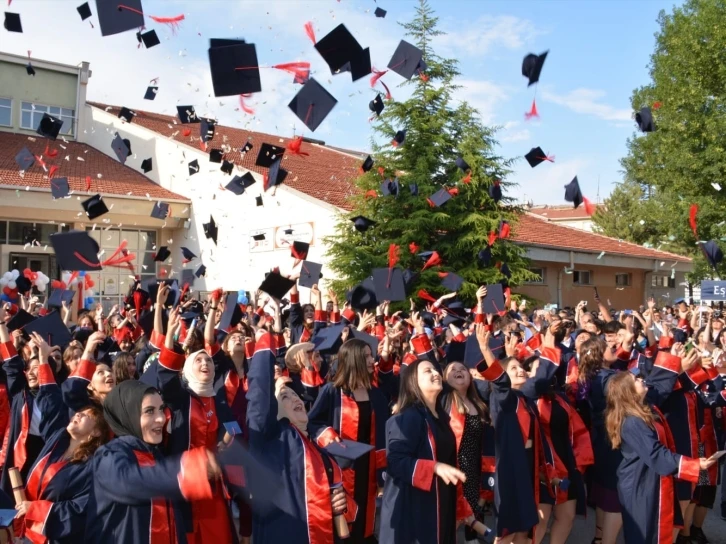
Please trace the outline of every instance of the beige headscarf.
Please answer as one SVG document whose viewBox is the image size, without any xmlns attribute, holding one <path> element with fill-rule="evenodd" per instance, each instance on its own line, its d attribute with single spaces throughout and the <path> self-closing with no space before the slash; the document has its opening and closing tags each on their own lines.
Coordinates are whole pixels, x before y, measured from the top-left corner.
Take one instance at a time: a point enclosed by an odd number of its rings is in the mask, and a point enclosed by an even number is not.
<svg viewBox="0 0 726 544">
<path fill-rule="evenodd" d="M 211 363 L 212 369 L 212 380 L 207 383 L 198 380 L 193 371 L 193 364 L 196 357 L 202 353 L 209 355 L 205 350 L 199 350 L 192 353 L 186 358 L 182 372 L 184 378 L 188 385 L 188 388 L 200 397 L 211 397 L 215 396 L 214 385 L 213 363 Z"/>
</svg>

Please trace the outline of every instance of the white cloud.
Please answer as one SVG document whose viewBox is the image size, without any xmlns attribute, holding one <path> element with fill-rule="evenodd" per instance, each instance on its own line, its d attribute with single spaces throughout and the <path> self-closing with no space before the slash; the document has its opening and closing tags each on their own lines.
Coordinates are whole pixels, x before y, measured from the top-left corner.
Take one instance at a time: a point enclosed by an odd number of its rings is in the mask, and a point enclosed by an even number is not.
<svg viewBox="0 0 726 544">
<path fill-rule="evenodd" d="M 627 121 L 631 119 L 632 113 L 630 109 L 620 109 L 602 102 L 606 95 L 605 91 L 583 88 L 578 88 L 563 95 L 554 93 L 543 89 L 541 95 L 544 100 L 550 102 L 563 106 L 577 113 L 591 115 L 607 121 Z"/>
<path fill-rule="evenodd" d="M 564 186 L 568 183 L 577 175 L 584 194 L 594 200 L 594 192 L 583 173 L 591 162 L 583 157 L 569 160 L 543 163 L 532 169 L 524 159 L 518 162 L 509 181 L 517 183 L 518 187 L 511 187 L 507 189 L 509 196 L 513 196 L 518 202 L 523 203 L 530 201 L 537 205 L 544 204 L 565 204 L 564 197 Z"/>
<path fill-rule="evenodd" d="M 473 107 L 479 111 L 483 124 L 493 124 L 501 103 L 507 101 L 511 95 L 507 88 L 490 81 L 465 79 L 461 78 L 454 82 L 461 87 L 454 92 L 454 99 L 468 102 Z"/>
<path fill-rule="evenodd" d="M 518 121 L 508 121 L 503 126 L 499 138 L 501 142 L 519 142 L 529 140 L 531 136 L 529 129 L 525 128 L 520 128 L 521 123 Z"/>
<path fill-rule="evenodd" d="M 508 15 L 484 15 L 472 21 L 466 22 L 457 21 L 456 25 L 447 29 L 447 34 L 434 38 L 433 43 L 435 47 L 441 47 L 443 53 L 464 53 L 477 56 L 483 55 L 497 48 L 516 50 L 521 48 L 535 37 L 541 33 L 531 21 Z"/>
</svg>

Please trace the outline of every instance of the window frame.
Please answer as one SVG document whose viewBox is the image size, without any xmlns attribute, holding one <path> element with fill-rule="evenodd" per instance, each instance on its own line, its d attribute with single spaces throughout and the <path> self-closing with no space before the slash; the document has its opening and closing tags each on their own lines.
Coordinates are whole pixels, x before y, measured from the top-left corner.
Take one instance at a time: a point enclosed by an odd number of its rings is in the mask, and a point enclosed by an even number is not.
<svg viewBox="0 0 726 544">
<path fill-rule="evenodd" d="M 9 124 L 5 125 L 0 122 L 0 127 L 13 128 L 13 105 L 14 103 L 13 98 L 3 97 L 5 96 L 0 96 L 0 101 L 5 100 L 9 100 L 9 105 L 5 105 L 0 102 L 0 109 L 8 109 L 10 113 Z"/>
<path fill-rule="evenodd" d="M 21 101 L 19 129 L 36 131 L 37 129 L 33 120 L 34 115 L 38 113 L 42 116 L 43 112 L 61 119 L 64 123 L 61 129 L 60 135 L 75 138 L 76 132 L 76 112 L 74 109 L 46 104 L 37 103 L 29 101 Z M 24 126 L 23 113 L 30 113 L 30 126 Z M 65 123 L 70 119 L 70 132 L 64 132 Z M 24 106 L 29 104 L 29 110 Z M 69 115 L 63 112 L 70 112 Z"/>
<path fill-rule="evenodd" d="M 632 274 L 627 272 L 621 272 L 615 274 L 615 286 L 618 287 L 631 287 L 632 285 Z M 619 283 L 618 279 L 619 277 L 623 277 L 627 278 L 627 282 L 625 284 Z"/>
<path fill-rule="evenodd" d="M 528 271 L 534 273 L 538 273 L 535 271 L 539 271 L 538 275 L 540 276 L 540 280 L 529 280 L 525 281 L 525 285 L 546 285 L 546 267 L 528 267 Z"/>
<path fill-rule="evenodd" d="M 573 285 L 586 286 L 594 286 L 593 279 L 593 270 L 573 270 L 573 282 L 572 280 Z M 588 279 L 587 283 L 579 281 L 580 275 L 584 273 L 588 273 Z M 578 278 L 576 281 L 576 277 Z"/>
</svg>

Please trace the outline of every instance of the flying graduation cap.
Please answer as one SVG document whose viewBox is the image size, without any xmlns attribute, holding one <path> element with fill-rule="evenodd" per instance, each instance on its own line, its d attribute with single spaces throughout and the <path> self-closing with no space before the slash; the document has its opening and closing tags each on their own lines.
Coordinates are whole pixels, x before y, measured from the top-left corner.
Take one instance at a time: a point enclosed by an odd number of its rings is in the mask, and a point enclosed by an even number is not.
<svg viewBox="0 0 726 544">
<path fill-rule="evenodd" d="M 354 228 L 359 232 L 364 232 L 368 230 L 372 226 L 376 224 L 376 222 L 367 218 L 363 216 L 356 216 L 350 220 L 354 223 Z"/>
<path fill-rule="evenodd" d="M 177 106 L 178 118 L 182 124 L 199 123 L 202 121 L 196 114 L 194 106 L 188 105 L 190 106 Z"/>
<path fill-rule="evenodd" d="M 182 247 L 181 249 L 183 257 L 183 262 L 186 263 L 190 262 L 195 259 L 198 257 L 192 252 L 192 251 L 185 247 Z"/>
<path fill-rule="evenodd" d="M 369 103 L 369 109 L 377 115 L 380 115 L 384 109 L 383 95 L 379 94 L 373 99 Z"/>
<path fill-rule="evenodd" d="M 531 53 L 525 56 L 522 62 L 522 75 L 529 79 L 528 87 L 538 82 L 546 58 L 548 54 L 548 50 L 539 55 Z"/>
<path fill-rule="evenodd" d="M 502 192 L 499 180 L 495 180 L 489 188 L 488 193 L 489 191 L 489 196 L 493 199 L 496 204 L 502 199 Z"/>
<path fill-rule="evenodd" d="M 535 147 L 530 150 L 525 156 L 525 158 L 531 167 L 533 168 L 545 161 L 554 162 L 554 157 L 549 156 L 545 154 L 541 147 Z"/>
<path fill-rule="evenodd" d="M 369 49 L 364 49 L 344 25 L 340 24 L 325 36 L 316 42 L 314 46 L 328 65 L 333 75 L 343 72 L 351 71 L 353 82 L 371 73 L 370 56 Z"/>
<path fill-rule="evenodd" d="M 87 19 L 91 17 L 92 13 L 90 8 L 88 2 L 85 3 L 77 7 L 77 10 L 80 16 L 82 21 Z"/>
<path fill-rule="evenodd" d="M 362 172 L 367 172 L 371 170 L 374 164 L 374 159 L 369 155 L 364 161 L 360 168 L 361 168 Z"/>
<path fill-rule="evenodd" d="M 44 113 L 36 132 L 41 136 L 49 139 L 55 141 L 60 131 L 63 124 L 63 121 L 46 113 Z"/>
<path fill-rule="evenodd" d="M 293 112 L 303 123 L 308 129 L 314 132 L 337 104 L 337 100 L 321 85 L 314 78 L 310 78 L 291 101 L 288 106 Z"/>
<path fill-rule="evenodd" d="M 707 259 L 712 268 L 717 269 L 718 264 L 720 264 L 723 260 L 723 253 L 716 241 L 711 240 L 702 245 L 702 248 Z"/>
<path fill-rule="evenodd" d="M 137 32 L 137 40 L 141 43 L 143 43 L 146 49 L 148 49 L 160 44 L 160 40 L 155 30 L 151 30 L 145 33 Z"/>
<path fill-rule="evenodd" d="M 97 194 L 93 196 L 82 202 L 83 208 L 89 220 L 92 220 L 105 214 L 109 211 L 102 198 L 100 194 Z"/>
<path fill-rule="evenodd" d="M 145 100 L 149 100 L 153 101 L 155 99 L 158 92 L 159 87 L 157 86 L 148 86 L 145 94 L 144 97 Z"/>
<path fill-rule="evenodd" d="M 4 27 L 7 31 L 12 32 L 23 33 L 20 14 L 15 13 L 5 12 Z"/>
<path fill-rule="evenodd" d="M 388 68 L 394 71 L 409 81 L 415 73 L 425 71 L 425 64 L 423 61 L 423 53 L 420 49 L 404 40 L 401 40 L 388 65 Z"/>
<path fill-rule="evenodd" d="M 387 11 L 377 6 L 374 12 L 375 16 L 379 18 L 385 18 Z"/>
<path fill-rule="evenodd" d="M 266 168 L 270 168 L 275 161 L 281 158 L 285 151 L 286 148 L 266 143 L 262 143 L 255 161 L 255 165 Z"/>
<path fill-rule="evenodd" d="M 15 161 L 18 166 L 21 170 L 25 171 L 29 169 L 34 165 L 35 161 L 35 157 L 26 146 L 15 156 Z"/>
<path fill-rule="evenodd" d="M 126 160 L 131 154 L 131 148 L 129 139 L 123 139 L 117 132 L 111 144 L 112 149 L 121 163 L 125 164 Z"/>
<path fill-rule="evenodd" d="M 646 106 L 642 108 L 635 115 L 635 119 L 638 126 L 641 131 L 645 133 L 655 131 L 655 126 L 653 120 L 652 113 L 650 107 Z"/>
<path fill-rule="evenodd" d="M 145 174 L 153 170 L 153 162 L 152 158 L 147 158 L 142 161 L 141 166 L 141 168 Z"/>
<path fill-rule="evenodd" d="M 578 208 L 583 202 L 585 205 L 585 210 L 588 215 L 592 215 L 594 212 L 594 207 L 590 201 L 585 197 L 583 195 L 580 188 L 577 176 L 575 176 L 571 182 L 565 186 L 565 201 L 574 203 L 574 208 Z"/>
<path fill-rule="evenodd" d="M 260 69 L 256 52 L 256 48 L 254 44 L 247 43 L 243 40 L 214 40 L 210 41 L 210 47 L 208 51 L 210 69 L 214 93 L 216 97 L 230 96 L 261 92 Z"/>
<path fill-rule="evenodd" d="M 119 112 L 117 117 L 128 123 L 131 123 L 136 115 L 136 113 L 128 108 L 124 107 L 122 107 Z"/>
<path fill-rule="evenodd" d="M 210 219 L 209 223 L 204 223 L 203 228 L 206 239 L 212 239 L 215 245 L 217 244 L 218 228 L 213 217 L 210 214 Z"/>
<path fill-rule="evenodd" d="M 65 177 L 61 178 L 51 178 L 51 188 L 52 198 L 57 199 L 64 198 L 69 195 L 70 191 L 69 183 L 68 178 Z"/>
</svg>

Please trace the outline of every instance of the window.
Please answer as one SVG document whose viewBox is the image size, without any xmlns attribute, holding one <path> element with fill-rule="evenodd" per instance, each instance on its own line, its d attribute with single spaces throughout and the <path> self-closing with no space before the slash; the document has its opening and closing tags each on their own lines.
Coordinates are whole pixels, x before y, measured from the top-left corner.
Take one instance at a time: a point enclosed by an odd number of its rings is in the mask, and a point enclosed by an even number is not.
<svg viewBox="0 0 726 544">
<path fill-rule="evenodd" d="M 44 113 L 47 113 L 62 120 L 63 124 L 59 134 L 73 136 L 75 124 L 75 113 L 72 109 L 22 102 L 21 105 L 21 129 L 37 130 Z"/>
<path fill-rule="evenodd" d="M 0 126 L 12 127 L 12 100 L 5 98 L 0 98 Z"/>
<path fill-rule="evenodd" d="M 651 286 L 657 288 L 675 288 L 675 277 L 653 275 L 651 278 Z"/>
<path fill-rule="evenodd" d="M 529 272 L 536 274 L 538 278 L 526 281 L 527 284 L 546 284 L 545 273 L 545 268 L 541 268 L 537 267 L 538 268 L 528 268 Z"/>
<path fill-rule="evenodd" d="M 592 275 L 591 271 L 585 271 L 575 270 L 573 273 L 573 284 L 580 285 L 592 285 L 591 279 Z"/>
<path fill-rule="evenodd" d="M 628 273 L 619 273 L 615 275 L 615 282 L 617 287 L 625 287 L 631 285 L 631 275 Z"/>
<path fill-rule="evenodd" d="M 50 235 L 58 231 L 58 225 L 46 223 L 28 223 L 24 222 L 10 221 L 8 231 L 8 244 L 21 245 L 32 243 L 35 241 L 43 245 L 50 244 Z"/>
</svg>

